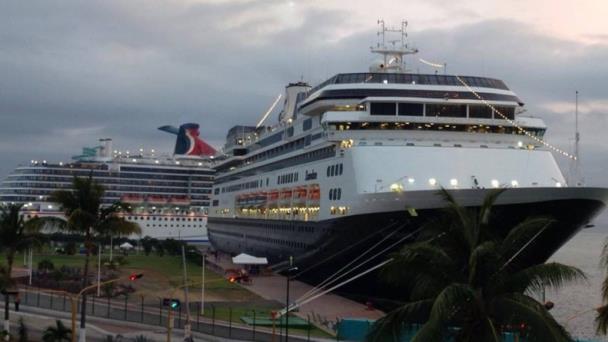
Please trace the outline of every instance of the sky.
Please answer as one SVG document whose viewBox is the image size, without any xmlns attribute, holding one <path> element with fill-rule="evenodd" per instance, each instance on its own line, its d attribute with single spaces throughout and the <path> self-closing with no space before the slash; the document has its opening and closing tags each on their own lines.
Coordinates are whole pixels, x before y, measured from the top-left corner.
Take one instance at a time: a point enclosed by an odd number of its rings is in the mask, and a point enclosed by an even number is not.
<svg viewBox="0 0 608 342">
<path fill-rule="evenodd" d="M 368 48 L 376 42 L 377 19 L 383 18 L 387 24 L 398 25 L 403 19 L 408 21 L 409 43 L 420 50 L 420 54 L 406 61 L 413 72 L 435 72 L 419 62 L 418 58 L 446 64 L 449 73 L 486 76 L 502 79 L 526 104 L 527 114 L 542 118 L 548 125 L 547 142 L 567 151 L 573 150 L 575 90 L 580 92 L 581 161 L 587 185 L 608 186 L 605 169 L 608 164 L 607 132 L 608 90 L 608 1 L 521 0 L 498 1 L 476 0 L 375 1 L 203 0 L 129 0 L 72 0 L 16 1 L 0 0 L 0 177 L 5 177 L 16 165 L 33 160 L 66 161 L 84 146 L 95 146 L 98 138 L 113 137 L 116 148 L 133 149 L 143 148 L 171 152 L 174 137 L 155 129 L 161 125 L 197 122 L 201 124 L 201 136 L 217 147 L 221 146 L 230 127 L 237 124 L 255 124 L 287 83 L 302 80 L 314 85 L 337 73 L 366 71 L 373 58 Z M 568 159 L 555 156 L 564 171 L 568 170 Z"/>
</svg>

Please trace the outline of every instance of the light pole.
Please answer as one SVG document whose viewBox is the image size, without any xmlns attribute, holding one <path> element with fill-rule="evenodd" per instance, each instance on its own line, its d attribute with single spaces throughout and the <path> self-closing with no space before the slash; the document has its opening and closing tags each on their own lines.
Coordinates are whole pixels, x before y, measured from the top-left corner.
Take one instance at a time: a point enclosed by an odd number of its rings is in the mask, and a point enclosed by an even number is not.
<svg viewBox="0 0 608 342">
<path fill-rule="evenodd" d="M 286 282 L 286 298 L 285 329 L 285 342 L 288 342 L 289 336 L 288 330 L 289 328 L 289 314 L 290 304 L 289 300 L 290 292 L 290 277 L 292 273 L 298 270 L 298 268 L 293 266 L 293 256 L 290 256 L 289 261 L 290 268 L 287 269 Z"/>
</svg>

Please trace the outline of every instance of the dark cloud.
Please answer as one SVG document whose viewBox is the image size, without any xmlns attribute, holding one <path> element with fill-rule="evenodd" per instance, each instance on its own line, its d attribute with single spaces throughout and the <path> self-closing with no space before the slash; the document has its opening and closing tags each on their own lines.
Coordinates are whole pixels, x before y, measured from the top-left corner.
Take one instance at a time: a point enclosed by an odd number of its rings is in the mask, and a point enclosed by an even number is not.
<svg viewBox="0 0 608 342">
<path fill-rule="evenodd" d="M 34 159 L 65 160 L 82 146 L 94 144 L 98 137 L 113 137 L 119 147 L 135 149 L 143 146 L 169 151 L 173 144 L 172 137 L 155 130 L 157 126 L 191 121 L 201 122 L 204 137 L 216 145 L 222 145 L 226 130 L 234 124 L 255 123 L 286 83 L 303 78 L 313 84 L 339 72 L 364 71 L 373 57 L 367 51 L 375 40 L 375 32 L 356 33 L 337 39 L 335 33 L 343 29 L 341 24 L 348 21 L 348 11 L 329 11 L 306 7 L 287 18 L 276 10 L 286 1 L 255 1 L 232 3 L 179 4 L 137 1 L 74 1 L 4 2 L 0 14 L 0 155 L 0 175 L 6 175 L 16 164 Z M 560 147 L 571 150 L 572 115 L 549 109 L 553 103 L 572 101 L 575 89 L 579 89 L 585 102 L 605 99 L 605 81 L 608 77 L 608 44 L 587 45 L 544 35 L 517 21 L 502 20 L 482 21 L 474 11 L 464 13 L 477 23 L 439 30 L 410 31 L 411 42 L 422 51 L 410 64 L 412 71 L 432 71 L 416 61 L 417 57 L 447 63 L 449 72 L 490 76 L 502 79 L 527 103 L 529 113 L 543 118 L 549 126 L 548 140 Z M 597 185 L 608 185 L 602 174 L 607 161 L 608 148 L 602 139 L 608 124 L 600 107 L 581 115 L 582 145 L 587 179 Z M 568 162 L 558 158 L 565 168 Z"/>
</svg>

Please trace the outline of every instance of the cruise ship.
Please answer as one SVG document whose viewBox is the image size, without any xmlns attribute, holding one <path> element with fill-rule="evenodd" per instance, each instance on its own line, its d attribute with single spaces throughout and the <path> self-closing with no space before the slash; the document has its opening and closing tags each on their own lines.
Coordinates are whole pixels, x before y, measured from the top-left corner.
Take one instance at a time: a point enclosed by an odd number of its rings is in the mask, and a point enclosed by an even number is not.
<svg viewBox="0 0 608 342">
<path fill-rule="evenodd" d="M 279 269 L 290 260 L 299 267 L 302 279 L 314 282 L 325 279 L 359 256 L 370 262 L 358 272 L 386 259 L 387 254 L 415 238 L 417 231 L 447 205 L 438 192 L 446 188 L 461 205 L 478 208 L 491 189 L 506 188 L 496 201 L 494 224 L 507 228 L 529 216 L 542 215 L 554 217 L 557 223 L 532 240 L 520 257 L 531 263 L 543 262 L 603 210 L 608 200 L 608 189 L 569 185 L 554 158 L 577 158 L 545 141 L 546 125 L 540 118 L 529 115 L 521 98 L 500 79 L 459 75 L 411 73 L 405 68 L 405 57 L 419 52 L 406 44 L 404 24 L 396 30 L 386 28 L 382 22 L 379 44 L 370 51 L 378 56 L 367 72 L 338 74 L 313 87 L 300 81 L 286 86 L 285 103 L 276 125 L 238 126 L 229 130 L 224 151 L 229 156 L 215 165 L 216 175 L 208 221 L 209 240 L 215 248 L 233 254 L 244 253 L 267 258 Z M 385 40 L 391 31 L 401 32 L 402 40 Z"/>
<path fill-rule="evenodd" d="M 154 150 L 146 151 L 142 149 L 133 152 L 112 150 L 112 139 L 100 139 L 98 146 L 83 149 L 83 154 L 72 157 L 72 163 L 54 163 L 44 160 L 31 160 L 29 164 L 19 166 L 0 184 L 0 203 L 24 203 L 24 211 L 28 218 L 35 216 L 60 216 L 63 214 L 57 204 L 48 202 L 47 198 L 53 191 L 71 188 L 73 178 L 91 176 L 106 188 L 101 204 L 108 205 L 120 201 L 130 205 L 133 211 L 124 214 L 128 220 L 138 223 L 142 231 L 141 237 L 147 236 L 160 239 L 172 238 L 194 243 L 208 243 L 206 223 L 214 172 L 209 166 L 212 157 L 216 151 L 199 138 L 199 124 L 185 124 L 180 127 L 162 126 L 160 130 L 177 135 L 174 155 L 157 154 Z"/>
</svg>

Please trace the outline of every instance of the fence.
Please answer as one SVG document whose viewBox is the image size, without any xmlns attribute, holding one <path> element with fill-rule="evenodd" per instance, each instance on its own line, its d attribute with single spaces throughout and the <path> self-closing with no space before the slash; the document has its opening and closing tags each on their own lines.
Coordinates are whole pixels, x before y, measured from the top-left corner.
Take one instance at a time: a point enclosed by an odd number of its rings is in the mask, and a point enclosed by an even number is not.
<svg viewBox="0 0 608 342">
<path fill-rule="evenodd" d="M 205 305 L 205 315 L 202 315 L 201 302 L 190 303 L 191 318 L 190 322 L 192 331 L 224 338 L 249 341 L 282 341 L 284 337 L 283 333 L 285 329 L 284 320 L 277 320 L 273 328 L 266 311 L 247 310 L 243 308 L 237 308 L 227 305 Z M 163 299 L 156 297 L 147 297 L 139 295 L 123 296 L 112 298 L 87 295 L 87 316 L 90 316 L 162 327 L 168 327 L 168 320 L 169 308 L 163 306 Z M 71 303 L 69 295 L 45 292 L 42 288 L 21 290 L 20 301 L 22 305 L 63 312 L 71 312 Z M 290 316 L 289 333 L 289 340 L 295 342 L 316 341 L 311 335 L 310 321 L 293 319 Z M 178 309 L 174 309 L 172 315 L 174 329 L 183 329 L 187 321 L 185 305 L 181 305 Z M 244 316 L 247 324 L 243 324 L 238 321 Z M 77 306 L 80 313 L 80 299 Z"/>
</svg>

